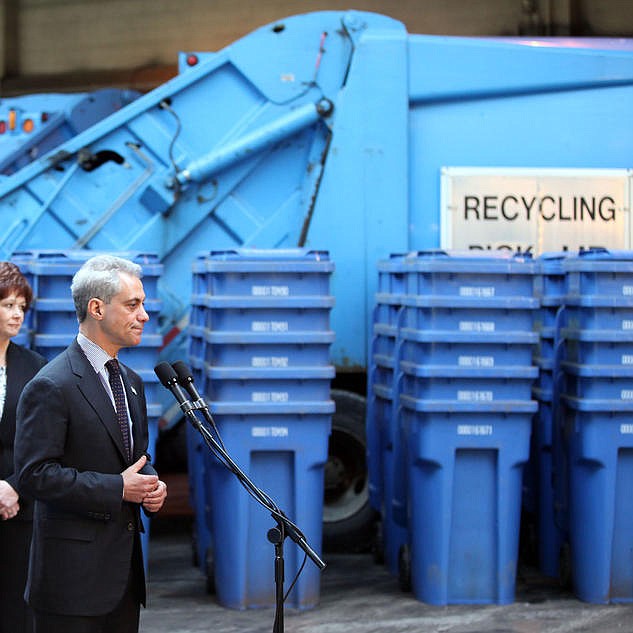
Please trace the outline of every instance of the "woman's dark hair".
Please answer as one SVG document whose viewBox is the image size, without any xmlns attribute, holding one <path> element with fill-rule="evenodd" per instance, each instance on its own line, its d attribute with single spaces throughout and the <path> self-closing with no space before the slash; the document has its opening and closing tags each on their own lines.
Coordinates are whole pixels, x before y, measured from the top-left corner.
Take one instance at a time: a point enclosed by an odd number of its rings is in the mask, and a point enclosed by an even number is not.
<svg viewBox="0 0 633 633">
<path fill-rule="evenodd" d="M 25 299 L 27 311 L 32 301 L 33 295 L 31 287 L 17 265 L 11 262 L 4 261 L 0 261 L 0 300 L 4 299 L 12 293 Z"/>
</svg>

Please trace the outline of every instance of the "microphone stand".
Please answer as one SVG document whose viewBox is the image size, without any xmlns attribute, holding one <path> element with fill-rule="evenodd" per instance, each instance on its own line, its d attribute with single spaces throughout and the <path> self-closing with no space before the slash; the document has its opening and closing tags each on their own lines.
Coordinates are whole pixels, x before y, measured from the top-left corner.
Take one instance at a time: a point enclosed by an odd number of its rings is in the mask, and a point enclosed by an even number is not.
<svg viewBox="0 0 633 633">
<path fill-rule="evenodd" d="M 273 633 L 281 633 L 284 629 L 284 613 L 283 609 L 284 599 L 284 593 L 283 589 L 285 568 L 283 549 L 284 534 L 280 522 L 277 527 L 271 528 L 267 534 L 267 538 L 274 545 L 275 551 L 274 571 L 276 607 L 274 623 L 273 624 Z"/>
<path fill-rule="evenodd" d="M 194 402 L 188 401 L 180 403 L 180 407 L 194 428 L 201 434 L 207 445 L 221 463 L 237 476 L 241 483 L 257 501 L 269 510 L 277 525 L 268 531 L 267 538 L 274 545 L 275 555 L 274 565 L 276 606 L 273 633 L 282 633 L 284 629 L 284 593 L 283 589 L 285 568 L 283 545 L 285 539 L 288 535 L 304 552 L 321 571 L 325 568 L 326 564 L 309 545 L 299 528 L 291 521 L 285 515 L 266 494 L 261 491 L 243 472 L 226 451 L 217 441 L 206 426 L 200 422 L 194 411 L 201 411 L 205 419 L 211 426 L 215 427 L 215 423 L 204 400 L 200 398 Z"/>
</svg>

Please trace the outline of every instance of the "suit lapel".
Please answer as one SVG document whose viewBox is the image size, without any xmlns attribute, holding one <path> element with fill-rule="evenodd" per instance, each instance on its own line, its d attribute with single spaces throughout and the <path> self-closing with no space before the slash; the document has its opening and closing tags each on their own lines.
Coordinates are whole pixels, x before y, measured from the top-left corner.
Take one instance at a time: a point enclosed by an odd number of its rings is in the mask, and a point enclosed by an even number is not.
<svg viewBox="0 0 633 633">
<path fill-rule="evenodd" d="M 118 449 L 123 459 L 127 462 L 121 431 L 118 424 L 115 411 L 109 396 L 104 387 L 99 376 L 95 372 L 76 340 L 68 347 L 68 356 L 73 373 L 77 378 L 77 386 L 87 402 L 93 409 L 105 427 Z"/>
</svg>

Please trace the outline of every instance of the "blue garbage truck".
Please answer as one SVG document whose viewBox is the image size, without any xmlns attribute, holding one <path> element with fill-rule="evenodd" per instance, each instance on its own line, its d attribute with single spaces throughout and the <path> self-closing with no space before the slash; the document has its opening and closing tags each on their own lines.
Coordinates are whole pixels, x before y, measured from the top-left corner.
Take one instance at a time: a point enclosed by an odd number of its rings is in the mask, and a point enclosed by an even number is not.
<svg viewBox="0 0 633 633">
<path fill-rule="evenodd" d="M 107 88 L 88 93 L 41 93 L 0 99 L 0 174 L 5 175 L 13 174 L 27 164 L 41 157 L 57 146 L 128 104 L 141 94 L 135 91 Z"/>
<path fill-rule="evenodd" d="M 630 171 L 633 153 L 633 43 L 627 40 L 445 37 L 409 34 L 403 24 L 386 16 L 358 11 L 325 11 L 290 17 L 262 27 L 218 52 L 183 51 L 177 76 L 60 143 L 0 181 L 0 257 L 9 258 L 23 251 L 84 249 L 156 254 L 164 270 L 160 280 L 162 359 L 185 359 L 192 288 L 192 265 L 200 253 L 239 248 L 306 248 L 327 251 L 335 267 L 331 280 L 334 378 L 334 413 L 325 483 L 324 540 L 348 548 L 365 543 L 372 518 L 365 462 L 364 399 L 377 279 L 376 264 L 391 254 L 427 249 L 506 250 L 536 253 L 589 246 L 630 247 Z"/>
</svg>

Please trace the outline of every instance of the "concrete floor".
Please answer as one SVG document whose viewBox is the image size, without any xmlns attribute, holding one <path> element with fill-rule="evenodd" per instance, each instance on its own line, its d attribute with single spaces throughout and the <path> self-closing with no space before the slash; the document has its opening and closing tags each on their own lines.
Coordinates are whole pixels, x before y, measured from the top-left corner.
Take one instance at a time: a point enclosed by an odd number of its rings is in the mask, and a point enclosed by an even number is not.
<svg viewBox="0 0 633 633">
<path fill-rule="evenodd" d="M 300 611 L 284 608 L 284 631 L 299 633 L 401 633 L 408 632 L 468 633 L 633 633 L 633 605 L 598 605 L 583 603 L 559 587 L 557 582 L 544 578 L 528 568 L 522 568 L 517 579 L 515 603 L 508 605 L 436 607 L 419 602 L 409 593 L 401 592 L 395 579 L 381 566 L 375 564 L 370 554 L 334 554 L 323 556 L 328 565 L 322 574 L 320 604 L 312 610 Z M 156 519 L 151 532 L 149 602 L 141 617 L 141 633 L 260 633 L 273 631 L 274 608 L 240 611 L 219 606 L 214 597 L 206 593 L 204 576 L 193 566 L 189 519 Z"/>
</svg>

